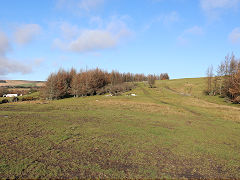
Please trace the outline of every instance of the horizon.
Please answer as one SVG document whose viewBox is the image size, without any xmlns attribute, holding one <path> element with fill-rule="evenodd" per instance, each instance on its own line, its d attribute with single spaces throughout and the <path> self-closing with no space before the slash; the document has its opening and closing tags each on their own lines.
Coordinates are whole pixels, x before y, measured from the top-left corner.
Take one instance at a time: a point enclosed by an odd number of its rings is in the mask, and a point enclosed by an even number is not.
<svg viewBox="0 0 240 180">
<path fill-rule="evenodd" d="M 56 72 L 59 68 L 68 69 L 72 67 L 78 70 L 87 67 L 91 69 L 97 67 L 107 71 L 117 70 L 121 73 L 125 72 L 151 74 L 169 73 L 170 79 L 198 78 L 205 77 L 206 71 L 209 65 L 216 67 L 224 58 L 228 54 L 234 53 L 236 57 L 240 57 L 239 49 L 240 41 L 240 25 L 238 21 L 240 17 L 240 0 L 199 0 L 195 1 L 185 0 L 144 0 L 140 1 L 102 0 L 47 0 L 41 1 L 14 0 L 1 2 L 0 11 L 0 80 L 18 80 L 45 81 L 51 72 Z"/>
</svg>

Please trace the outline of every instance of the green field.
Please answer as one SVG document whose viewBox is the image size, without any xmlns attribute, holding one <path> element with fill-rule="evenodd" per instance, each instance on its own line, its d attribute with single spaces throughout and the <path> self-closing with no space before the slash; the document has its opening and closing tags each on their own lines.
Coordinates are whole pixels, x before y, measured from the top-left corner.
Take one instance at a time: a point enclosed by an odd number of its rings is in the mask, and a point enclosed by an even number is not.
<svg viewBox="0 0 240 180">
<path fill-rule="evenodd" d="M 150 88 L 144 83 L 139 83 L 137 88 L 130 93 L 136 93 L 137 97 L 127 96 L 129 92 L 121 96 L 112 97 L 100 96 L 67 99 L 48 102 L 44 101 L 10 103 L 0 105 L 0 178 L 7 178 L 140 178 L 233 178 L 240 179 L 240 105 L 233 105 L 222 98 L 205 96 L 203 92 L 205 84 L 205 78 L 187 79 L 164 81 L 157 81 L 156 88 Z"/>
</svg>

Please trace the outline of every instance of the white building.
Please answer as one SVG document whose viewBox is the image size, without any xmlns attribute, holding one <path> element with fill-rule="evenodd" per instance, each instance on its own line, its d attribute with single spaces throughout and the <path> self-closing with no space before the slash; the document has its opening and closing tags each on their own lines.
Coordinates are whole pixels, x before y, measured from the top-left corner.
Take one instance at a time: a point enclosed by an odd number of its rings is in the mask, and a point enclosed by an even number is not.
<svg viewBox="0 0 240 180">
<path fill-rule="evenodd" d="M 17 94 L 7 94 L 3 95 L 3 97 L 17 97 L 19 95 Z"/>
</svg>

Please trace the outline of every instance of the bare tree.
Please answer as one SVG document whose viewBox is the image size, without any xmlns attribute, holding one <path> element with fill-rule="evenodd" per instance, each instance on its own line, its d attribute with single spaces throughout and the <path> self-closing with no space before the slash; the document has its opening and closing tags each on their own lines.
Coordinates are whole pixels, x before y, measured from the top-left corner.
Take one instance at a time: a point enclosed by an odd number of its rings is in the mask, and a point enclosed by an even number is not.
<svg viewBox="0 0 240 180">
<path fill-rule="evenodd" d="M 230 55 L 232 56 L 227 55 L 224 60 L 218 67 L 217 72 L 217 76 L 213 78 L 213 70 L 212 66 L 208 68 L 207 73 L 207 93 L 210 95 L 214 95 L 218 94 L 223 97 L 226 97 L 230 99 L 234 102 L 240 102 L 240 60 L 237 60 L 234 54 Z"/>
<path fill-rule="evenodd" d="M 151 88 L 153 88 L 155 83 L 156 77 L 153 75 L 148 75 L 148 83 Z"/>
<path fill-rule="evenodd" d="M 237 103 L 240 103 L 240 68 L 233 76 L 232 82 L 232 86 L 229 88 L 229 92 L 231 93 L 233 101 Z"/>
<path fill-rule="evenodd" d="M 213 68 L 212 64 L 209 68 L 208 66 L 207 73 L 207 92 L 209 95 L 213 95 L 213 87 L 212 82 L 213 84 L 213 75 L 214 77 L 213 72 Z"/>
<path fill-rule="evenodd" d="M 46 82 L 46 84 L 43 90 L 43 96 L 44 96 L 49 99 L 52 100 L 57 98 L 57 93 L 56 95 L 57 87 L 56 81 L 57 79 L 56 74 L 52 73 L 53 74 L 50 74 Z"/>
</svg>

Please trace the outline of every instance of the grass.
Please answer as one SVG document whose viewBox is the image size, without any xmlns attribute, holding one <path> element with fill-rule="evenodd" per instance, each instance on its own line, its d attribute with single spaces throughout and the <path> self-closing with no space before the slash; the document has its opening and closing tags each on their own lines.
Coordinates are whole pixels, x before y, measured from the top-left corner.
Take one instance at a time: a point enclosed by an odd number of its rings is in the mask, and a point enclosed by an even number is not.
<svg viewBox="0 0 240 180">
<path fill-rule="evenodd" d="M 25 84 L 21 84 L 16 86 L 16 88 L 19 87 L 27 87 L 25 88 L 37 87 L 36 83 L 27 83 Z"/>
<path fill-rule="evenodd" d="M 80 98 L 72 98 L 49 102 L 36 101 L 5 104 L 0 105 L 0 177 L 5 178 L 169 178 L 240 178 L 240 109 L 239 105 L 232 105 L 217 97 L 205 96 L 202 92 L 204 88 L 204 79 L 187 79 L 164 81 L 158 81 L 155 88 L 149 88 L 145 83 L 139 83 L 138 87 L 131 92 L 137 94 L 137 97 L 123 95 L 114 97 L 99 96 Z"/>
</svg>

